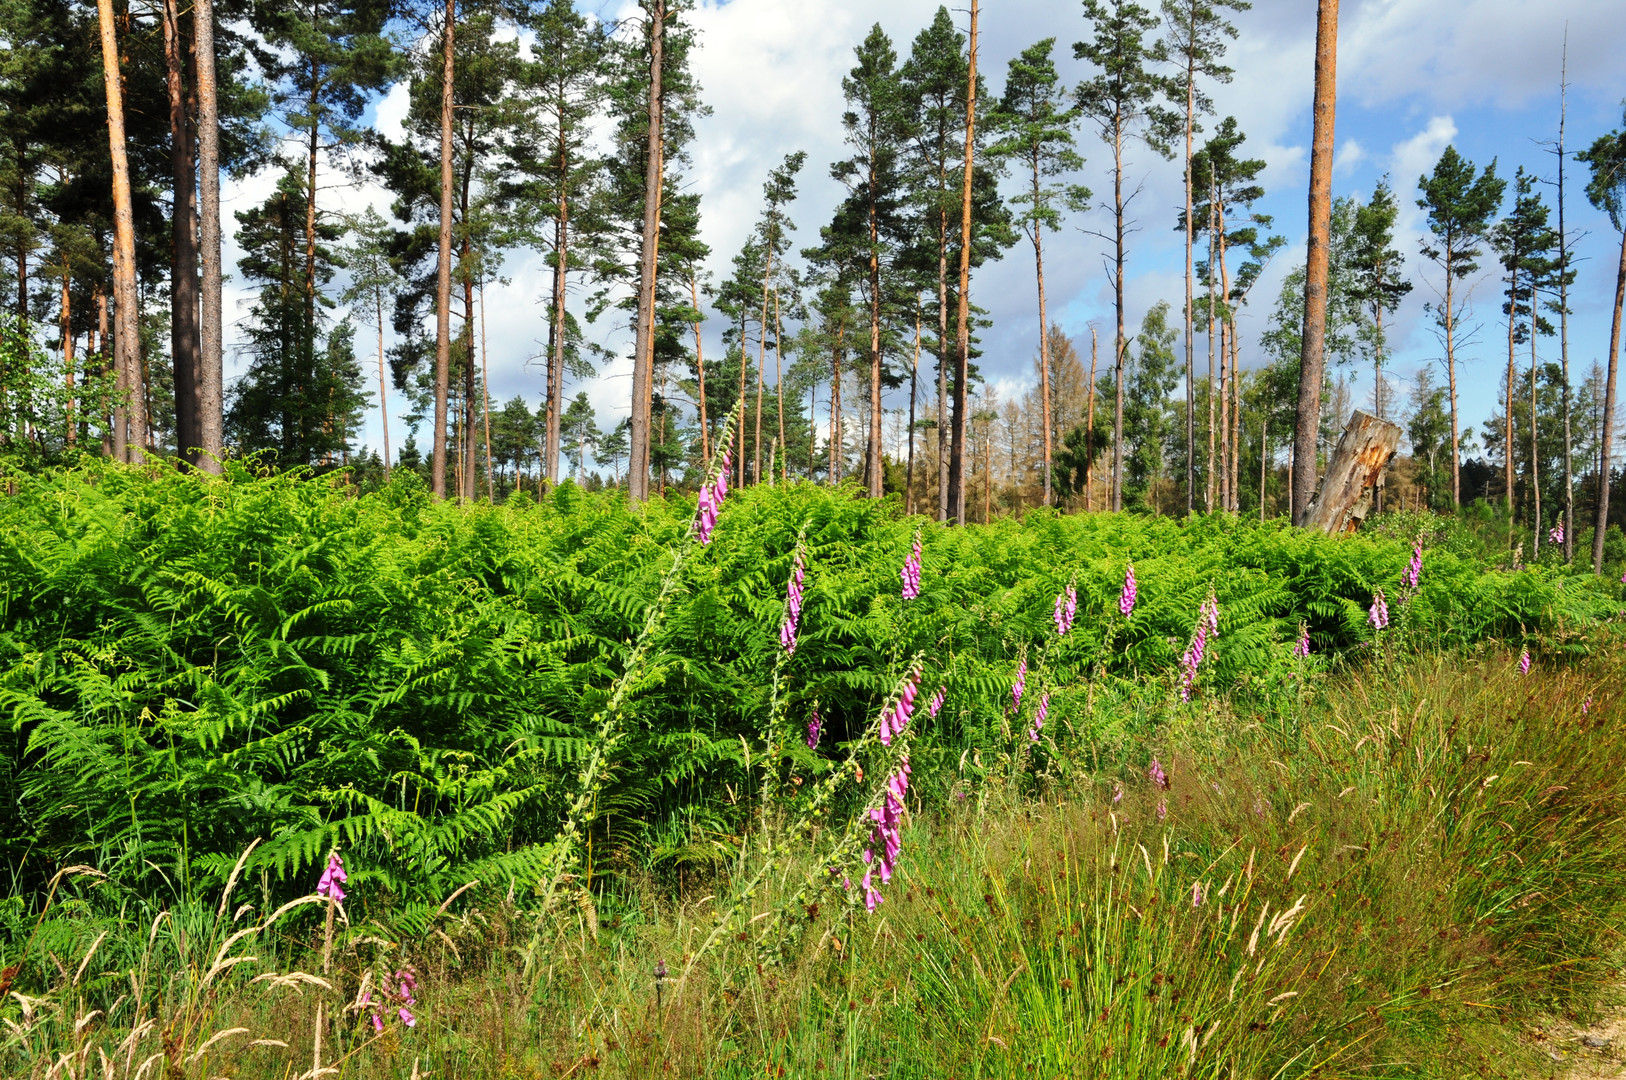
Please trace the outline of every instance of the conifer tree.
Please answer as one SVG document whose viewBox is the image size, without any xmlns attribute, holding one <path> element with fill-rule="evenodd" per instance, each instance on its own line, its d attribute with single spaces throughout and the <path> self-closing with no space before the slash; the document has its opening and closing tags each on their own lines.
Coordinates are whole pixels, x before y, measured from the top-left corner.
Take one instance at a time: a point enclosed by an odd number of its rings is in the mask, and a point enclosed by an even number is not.
<svg viewBox="0 0 1626 1080">
<path fill-rule="evenodd" d="M 1126 186 L 1130 142 L 1137 139 L 1164 158 L 1172 156 L 1171 142 L 1178 119 L 1156 102 L 1167 83 L 1149 67 L 1167 59 L 1162 42 L 1146 46 L 1145 37 L 1156 25 L 1156 19 L 1147 9 L 1129 0 L 1084 0 L 1085 16 L 1093 24 L 1093 38 L 1074 44 L 1074 55 L 1091 63 L 1099 72 L 1077 87 L 1076 98 L 1082 115 L 1093 123 L 1112 152 L 1113 197 L 1110 206 L 1115 224 L 1110 235 L 1095 233 L 1113 244 L 1112 279 L 1115 300 L 1113 457 L 1110 505 L 1113 511 L 1122 510 L 1124 364 L 1127 350 L 1124 273 L 1127 256 L 1127 236 L 1133 225 L 1128 216 L 1129 206 L 1139 189 Z"/>
<path fill-rule="evenodd" d="M 1046 302 L 1043 253 L 1044 231 L 1059 229 L 1065 213 L 1085 210 L 1092 193 L 1083 185 L 1060 183 L 1056 179 L 1082 167 L 1085 161 L 1076 151 L 1073 131 L 1080 116 L 1077 105 L 1069 105 L 1052 57 L 1056 38 L 1046 38 L 1011 59 L 1003 96 L 988 121 L 1000 139 L 990 149 L 992 154 L 1020 167 L 1023 189 L 1010 200 L 1021 208 L 1016 217 L 1033 245 L 1036 271 L 1040 348 L 1043 505 L 1052 504 L 1051 463 L 1055 419 L 1051 414 L 1047 329 L 1049 325 Z"/>
<path fill-rule="evenodd" d="M 1443 274 L 1443 288 L 1439 289 L 1440 303 L 1434 310 L 1444 338 L 1448 401 L 1451 420 L 1451 506 L 1461 506 L 1461 451 L 1457 380 L 1457 326 L 1465 302 L 1458 297 L 1459 283 L 1478 271 L 1481 245 L 1502 200 L 1506 182 L 1495 175 L 1495 159 L 1480 174 L 1473 163 L 1463 158 L 1452 145 L 1447 147 L 1430 175 L 1419 177 L 1419 207 L 1427 212 L 1430 234 L 1421 241 L 1421 254 L 1440 265 Z"/>
<path fill-rule="evenodd" d="M 1404 276 L 1404 257 L 1393 246 L 1398 206 L 1386 177 L 1378 182 L 1371 199 L 1356 210 L 1350 248 L 1347 254 L 1353 294 L 1371 314 L 1372 322 L 1363 328 L 1374 366 L 1374 412 L 1380 419 L 1385 417 L 1382 389 L 1386 342 L 1383 320 L 1385 312 L 1393 312 L 1413 286 Z"/>
<path fill-rule="evenodd" d="M 1212 111 L 1212 101 L 1199 85 L 1199 78 L 1228 83 L 1234 71 L 1220 62 L 1226 47 L 1225 38 L 1236 38 L 1236 30 L 1226 19 L 1226 11 L 1242 12 L 1252 8 L 1248 0 L 1163 0 L 1161 7 L 1165 28 L 1164 46 L 1166 58 L 1176 66 L 1176 73 L 1167 82 L 1171 104 L 1183 115 L 1185 208 L 1183 216 L 1185 239 L 1185 290 L 1186 476 L 1186 512 L 1194 508 L 1195 470 L 1195 391 L 1193 357 L 1193 208 L 1199 179 L 1193 170 L 1194 134 L 1201 129 L 1196 122 L 1197 115 Z"/>
</svg>

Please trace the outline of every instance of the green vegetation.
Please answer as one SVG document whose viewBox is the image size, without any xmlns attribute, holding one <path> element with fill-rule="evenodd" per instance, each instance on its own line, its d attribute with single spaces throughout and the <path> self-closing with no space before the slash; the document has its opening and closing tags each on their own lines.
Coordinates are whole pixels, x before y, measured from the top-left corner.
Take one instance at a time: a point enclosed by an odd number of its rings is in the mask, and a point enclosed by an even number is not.
<svg viewBox="0 0 1626 1080">
<path fill-rule="evenodd" d="M 1611 728 L 1619 665 L 1601 648 L 1621 590 L 1558 565 L 1491 567 L 1456 533 L 1426 536 L 1421 589 L 1403 599 L 1414 522 L 1391 518 L 1388 535 L 1329 540 L 1270 522 L 1049 513 L 958 531 L 899 517 L 896 505 L 799 483 L 730 493 L 709 546 L 687 540 L 694 503 L 680 497 L 639 507 L 564 485 L 543 500 L 464 508 L 433 502 L 410 473 L 374 493 L 232 465 L 223 482 L 102 464 L 16 478 L 0 509 L 0 678 L 7 714 L 0 964 L 17 995 L 0 1005 L 5 1075 L 83 1074 L 105 1049 L 123 1080 L 156 1054 L 148 1075 L 293 1076 L 316 1057 L 356 1075 L 556 1076 L 595 1067 L 611 1075 L 763 1075 L 1080 1075 L 1461 1074 L 1521 1052 L 1520 1027 L 1542 1011 L 1586 1008 L 1621 920 L 1623 743 Z M 905 753 L 912 764 L 899 868 L 876 912 L 864 911 L 858 881 L 866 817 Z M 1210 589 L 1221 615 L 1189 704 L 1176 691 L 1182 656 Z M 882 747 L 874 720 L 920 656 L 920 698 L 907 734 Z M 808 568 L 799 643 L 787 660 L 777 636 L 799 534 Z M 308 895 L 332 849 L 350 872 L 342 910 Z M 416 1027 L 371 1018 L 414 971 Z M 918 527 L 924 548 L 921 597 L 900 600 L 898 576 Z M 1052 605 L 1075 581 L 1077 624 L 1058 639 Z M 1133 616 L 1118 614 L 1126 562 L 1140 583 Z M 1375 635 L 1366 612 L 1381 587 L 1393 622 Z M 824 725 L 817 749 L 800 737 L 815 707 Z M 1013 710 L 1012 679 L 1026 661 L 1026 694 Z M 1524 677 L 1503 643 L 1537 657 Z M 1292 655 L 1301 624 L 1311 632 L 1311 657 Z M 946 703 L 934 718 L 923 703 L 942 684 Z M 1170 785 L 1147 779 L 1155 755 Z"/>
</svg>

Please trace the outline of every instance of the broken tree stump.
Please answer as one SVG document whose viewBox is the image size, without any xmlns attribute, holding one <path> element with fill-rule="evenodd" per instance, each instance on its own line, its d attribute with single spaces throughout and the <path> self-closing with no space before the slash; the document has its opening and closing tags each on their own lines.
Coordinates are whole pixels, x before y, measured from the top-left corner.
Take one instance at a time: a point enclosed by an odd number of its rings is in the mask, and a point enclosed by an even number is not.
<svg viewBox="0 0 1626 1080">
<path fill-rule="evenodd" d="M 1354 531 L 1370 510 L 1372 503 L 1372 491 L 1397 450 L 1402 428 L 1358 409 L 1353 414 L 1336 447 L 1316 498 L 1310 503 L 1304 527 L 1317 528 L 1330 535 L 1339 535 Z"/>
</svg>

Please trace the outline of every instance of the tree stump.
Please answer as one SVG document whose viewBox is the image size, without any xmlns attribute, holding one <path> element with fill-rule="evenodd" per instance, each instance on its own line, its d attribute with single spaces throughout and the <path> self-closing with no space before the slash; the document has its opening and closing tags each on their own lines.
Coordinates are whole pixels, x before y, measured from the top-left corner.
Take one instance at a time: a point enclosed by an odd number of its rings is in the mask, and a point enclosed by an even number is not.
<svg viewBox="0 0 1626 1080">
<path fill-rule="evenodd" d="M 1353 414 L 1336 447 L 1317 496 L 1310 505 L 1305 523 L 1306 528 L 1318 528 L 1331 536 L 1354 531 L 1370 510 L 1372 503 L 1371 493 L 1397 450 L 1402 428 L 1358 409 Z"/>
</svg>

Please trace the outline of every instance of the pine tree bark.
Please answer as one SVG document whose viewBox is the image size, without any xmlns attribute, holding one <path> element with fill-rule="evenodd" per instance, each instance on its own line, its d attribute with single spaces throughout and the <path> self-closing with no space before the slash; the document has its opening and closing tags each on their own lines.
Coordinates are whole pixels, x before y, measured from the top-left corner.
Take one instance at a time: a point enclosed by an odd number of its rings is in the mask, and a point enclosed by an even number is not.
<svg viewBox="0 0 1626 1080">
<path fill-rule="evenodd" d="M 762 417 L 764 392 L 766 339 L 770 284 L 773 264 L 772 237 L 766 248 L 759 329 L 759 357 L 753 444 L 753 482 L 762 483 L 761 469 L 762 465 L 761 451 Z"/>
<path fill-rule="evenodd" d="M 709 469 L 710 452 L 707 397 L 705 385 L 705 369 L 703 356 L 701 324 L 698 319 L 692 324 L 696 347 L 696 367 L 698 379 L 698 413 L 701 442 L 701 460 Z M 699 309 L 697 277 L 691 265 L 690 274 L 691 296 L 692 307 L 698 315 Z"/>
<path fill-rule="evenodd" d="M 1510 271 L 1507 346 L 1507 365 L 1505 381 L 1504 414 L 1504 502 L 1509 518 L 1508 523 L 1510 542 L 1513 530 L 1514 488 L 1514 463 L 1513 419 L 1515 390 L 1516 306 L 1516 269 Z M 1516 251 L 1514 257 L 1516 267 L 1518 255 Z"/>
<path fill-rule="evenodd" d="M 916 403 L 919 361 L 921 346 L 921 316 L 917 305 L 916 329 L 910 380 L 907 464 L 906 466 L 905 505 L 906 514 L 914 515 L 915 500 L 913 482 L 916 433 Z"/>
<path fill-rule="evenodd" d="M 133 209 L 124 120 L 122 80 L 111 0 L 97 0 L 110 147 L 114 217 L 113 283 L 114 315 L 114 359 L 118 397 L 114 403 L 114 456 L 126 462 L 140 462 L 147 442 L 145 396 L 139 352 L 139 330 Z"/>
<path fill-rule="evenodd" d="M 779 293 L 775 290 L 773 300 L 774 304 L 775 338 L 777 423 L 778 431 L 777 437 L 780 450 L 780 477 L 782 481 L 788 480 L 788 446 L 786 439 L 784 420 L 784 391 L 782 357 L 782 329 Z"/>
<path fill-rule="evenodd" d="M 199 259 L 201 267 L 197 393 L 199 455 L 198 468 L 217 475 L 223 470 L 224 442 L 223 415 L 223 324 L 219 173 L 219 122 L 212 0 L 195 0 L 194 23 L 198 141 L 199 199 Z"/>
<path fill-rule="evenodd" d="M 198 393 L 200 378 L 197 275 L 197 218 L 192 131 L 187 107 L 184 74 L 184 45 L 177 0 L 164 0 L 163 25 L 171 147 L 170 158 L 173 186 L 172 218 L 171 353 L 174 369 L 176 444 L 178 457 L 196 467 L 200 458 L 201 436 Z"/>
<path fill-rule="evenodd" d="M 1595 574 L 1601 574 L 1608 513 L 1612 441 L 1615 436 L 1614 427 L 1617 368 L 1621 345 L 1623 309 L 1626 305 L 1626 231 L 1623 231 L 1614 302 L 1605 388 L 1605 398 L 1601 429 L 1599 468 L 1599 487 L 1593 541 L 1593 568 Z"/>
<path fill-rule="evenodd" d="M 1207 332 L 1208 368 L 1207 406 L 1208 410 L 1208 443 L 1205 470 L 1205 513 L 1211 513 L 1214 507 L 1218 483 L 1216 464 L 1217 425 L 1216 408 L 1216 343 L 1215 339 L 1217 318 L 1215 280 L 1215 264 L 1217 253 L 1217 240 L 1216 235 L 1217 217 L 1211 184 L 1209 215 L 1209 247 Z"/>
<path fill-rule="evenodd" d="M 1447 368 L 1451 434 L 1452 505 L 1457 508 L 1461 505 L 1460 482 L 1460 442 L 1457 383 L 1454 359 L 1454 332 L 1455 326 L 1453 257 L 1448 247 L 1446 259 L 1446 276 L 1444 320 L 1446 364 Z"/>
<path fill-rule="evenodd" d="M 966 522 L 964 485 L 969 354 L 969 272 L 973 237 L 972 208 L 978 39 L 978 1 L 971 0 L 969 25 L 968 78 L 963 179 L 962 183 L 959 282 L 957 301 L 957 342 L 949 478 L 950 498 L 956 524 L 963 526 Z"/>
<path fill-rule="evenodd" d="M 1049 341 L 1042 247 L 1042 222 L 1034 219 L 1032 237 L 1035 256 L 1039 321 L 1041 390 L 1043 435 L 1042 444 L 1042 465 L 1043 505 L 1052 505 L 1052 422 Z M 1033 206 L 1039 207 L 1042 190 L 1040 153 L 1035 145 L 1031 160 Z"/>
<path fill-rule="evenodd" d="M 649 498 L 650 439 L 655 294 L 663 175 L 663 89 L 665 0 L 653 0 L 649 5 L 650 62 L 647 113 L 647 141 L 640 267 L 630 429 L 629 497 L 636 503 Z"/>
<path fill-rule="evenodd" d="M 1317 478 L 1317 443 L 1324 372 L 1331 205 L 1331 174 L 1335 115 L 1338 0 L 1318 0 L 1313 129 L 1304 325 L 1294 437 L 1294 456 L 1291 480 L 1296 525 L 1303 525 L 1311 505 Z"/>
<path fill-rule="evenodd" d="M 63 360 L 66 397 L 65 443 L 72 448 L 77 441 L 74 389 L 75 363 L 71 313 L 71 270 L 68 258 L 65 254 L 62 261 L 62 280 L 60 310 L 61 351 Z"/>
<path fill-rule="evenodd" d="M 1184 332 L 1186 399 L 1186 460 L 1187 466 L 1186 511 L 1189 515 L 1195 508 L 1195 393 L 1193 356 L 1194 348 L 1193 214 L 1194 210 L 1192 165 L 1195 104 L 1195 48 L 1187 52 L 1186 89 L 1184 193 L 1185 197 L 1184 237 L 1185 245 L 1185 321 Z M 1188 41 L 1194 40 L 1196 11 L 1195 5 L 1189 6 Z"/>
<path fill-rule="evenodd" d="M 1562 411 L 1564 454 L 1563 554 L 1566 563 L 1572 563 L 1574 558 L 1574 537 L 1571 390 L 1568 353 L 1567 314 L 1568 247 L 1565 223 L 1564 170 L 1564 140 L 1567 115 L 1567 33 L 1561 81 L 1561 114 L 1556 152 L 1558 161 L 1557 187 L 1558 243 L 1560 252 L 1559 275 L 1559 308 L 1563 406 Z"/>
<path fill-rule="evenodd" d="M 1096 327 L 1091 325 L 1091 364 L 1086 409 L 1086 452 L 1084 482 L 1085 507 L 1086 511 L 1093 510 L 1093 466 L 1094 450 L 1093 433 L 1095 414 L 1095 403 L 1098 349 L 1098 336 Z"/>
<path fill-rule="evenodd" d="M 1114 413 L 1112 464 L 1107 506 L 1114 512 L 1121 511 L 1121 490 L 1123 423 L 1123 363 L 1127 345 L 1125 311 L 1124 269 L 1126 257 L 1125 205 L 1122 186 L 1123 170 L 1124 131 L 1121 121 L 1114 125 L 1114 163 L 1115 249 L 1114 276 L 1115 314 L 1114 370 L 1115 375 Z M 1188 485 L 1188 512 L 1193 503 L 1192 488 L 1194 481 L 1194 428 L 1192 428 L 1188 458 L 1191 481 Z M 1194 418 L 1193 394 L 1188 394 L 1188 413 Z M 1188 371 L 1191 364 L 1188 352 Z"/>
<path fill-rule="evenodd" d="M 948 318 L 947 267 L 947 211 L 944 203 L 943 178 L 940 172 L 938 211 L 939 222 L 938 241 L 938 335 L 937 341 L 938 369 L 937 425 L 938 522 L 947 522 L 949 515 L 949 472 L 950 450 Z"/>
<path fill-rule="evenodd" d="M 569 244 L 569 219 L 568 178 L 569 148 L 565 133 L 565 111 L 564 90 L 562 86 L 558 91 L 558 161 L 560 184 L 555 210 L 554 233 L 554 262 L 552 270 L 552 314 L 549 330 L 548 393 L 546 408 L 544 479 L 548 485 L 557 484 L 560 448 L 562 410 L 563 406 L 562 385 L 567 333 L 566 302 Z"/>
<path fill-rule="evenodd" d="M 1537 349 L 1536 342 L 1537 320 L 1537 290 L 1532 280 L 1531 299 L 1530 351 L 1530 450 L 1531 454 L 1529 476 L 1534 511 L 1532 556 L 1539 554 L 1540 549 L 1542 521 L 1537 432 Z"/>
<path fill-rule="evenodd" d="M 446 474 L 448 463 L 448 402 L 450 386 L 450 324 L 453 199 L 454 42 L 457 0 L 446 0 L 443 31 L 442 96 L 440 115 L 440 192 L 436 311 L 436 349 L 434 421 L 434 440 L 431 469 L 432 493 L 437 500 L 446 498 Z"/>
</svg>

